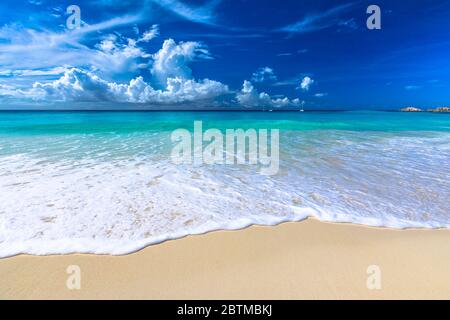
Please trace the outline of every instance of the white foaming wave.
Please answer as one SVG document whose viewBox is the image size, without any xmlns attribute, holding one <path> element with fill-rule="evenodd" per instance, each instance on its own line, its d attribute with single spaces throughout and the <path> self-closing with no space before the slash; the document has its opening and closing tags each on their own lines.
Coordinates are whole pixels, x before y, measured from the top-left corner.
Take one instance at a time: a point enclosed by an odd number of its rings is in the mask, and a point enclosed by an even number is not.
<svg viewBox="0 0 450 320">
<path fill-rule="evenodd" d="M 21 154 L 0 161 L 3 174 L 0 184 L 1 199 L 0 208 L 0 256 L 4 257 L 21 253 L 38 254 L 74 253 L 123 254 L 137 250 L 147 245 L 192 234 L 198 234 L 220 229 L 239 229 L 254 224 L 273 224 L 304 219 L 311 213 L 306 207 L 304 211 L 278 200 L 272 194 L 270 180 L 265 181 L 257 190 L 252 187 L 252 175 L 228 174 L 234 170 L 182 167 L 163 162 L 155 163 L 149 160 L 99 162 L 90 160 L 83 160 L 67 162 L 44 162 Z"/>
<path fill-rule="evenodd" d="M 450 196 L 450 134 L 428 132 L 412 133 L 344 132 L 340 131 L 317 133 L 313 136 L 299 137 L 289 140 L 294 143 L 288 148 L 296 151 L 291 163 L 292 177 L 303 177 L 303 182 L 291 181 L 290 186 L 297 185 L 312 201 L 311 205 L 317 205 L 319 219 L 329 221 L 350 222 L 368 225 L 398 228 L 437 228 L 450 226 L 450 208 L 448 200 Z M 298 152 L 307 146 L 307 152 Z"/>
<path fill-rule="evenodd" d="M 170 163 L 166 156 L 100 157 L 63 157 L 48 159 L 24 153 L 0 157 L 0 258 L 23 253 L 42 255 L 76 253 L 125 254 L 162 241 L 217 230 L 241 229 L 253 224 L 272 225 L 288 221 L 299 221 L 309 217 L 331 222 L 345 222 L 397 228 L 434 228 L 450 226 L 448 202 L 450 191 L 449 136 L 421 138 L 404 136 L 377 135 L 373 137 L 362 137 L 359 133 L 318 133 L 302 136 L 287 133 L 283 137 L 281 170 L 277 176 L 263 176 L 252 166 L 177 166 Z"/>
</svg>

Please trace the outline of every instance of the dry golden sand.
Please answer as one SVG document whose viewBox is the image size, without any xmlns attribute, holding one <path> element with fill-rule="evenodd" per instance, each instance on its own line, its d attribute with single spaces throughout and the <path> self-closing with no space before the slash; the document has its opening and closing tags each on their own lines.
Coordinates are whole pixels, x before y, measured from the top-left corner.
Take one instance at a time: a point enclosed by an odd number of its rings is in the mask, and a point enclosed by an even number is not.
<svg viewBox="0 0 450 320">
<path fill-rule="evenodd" d="M 329 224 L 311 220 L 298 223 L 288 223 L 273 227 L 252 227 L 244 230 L 215 232 L 200 236 L 193 236 L 149 247 L 134 254 L 119 257 L 84 255 L 53 256 L 45 257 L 19 256 L 0 260 L 0 299 L 24 298 L 56 299 L 115 299 L 119 298 L 144 299 L 331 299 L 354 298 L 358 299 L 391 298 L 450 298 L 450 230 L 415 230 L 403 231 L 373 228 L 344 224 Z M 68 290 L 66 286 L 66 269 L 68 265 L 78 265 L 81 269 L 81 290 Z M 381 269 L 382 290 L 367 290 L 367 268 L 371 265 L 378 265 Z"/>
</svg>

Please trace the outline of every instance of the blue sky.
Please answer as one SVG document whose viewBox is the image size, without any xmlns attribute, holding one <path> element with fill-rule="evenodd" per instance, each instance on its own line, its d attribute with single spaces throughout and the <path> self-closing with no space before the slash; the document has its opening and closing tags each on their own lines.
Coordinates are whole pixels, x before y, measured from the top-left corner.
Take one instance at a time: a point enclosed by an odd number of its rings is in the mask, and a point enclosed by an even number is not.
<svg viewBox="0 0 450 320">
<path fill-rule="evenodd" d="M 39 0 L 18 1 L 2 0 L 0 7 L 0 103 L 2 109 L 25 108 L 78 108 L 194 109 L 198 108 L 259 109 L 293 108 L 318 109 L 372 109 L 381 108 L 396 109 L 407 106 L 432 107 L 450 105 L 450 0 L 418 1 L 316 1 L 220 0 L 120 0 L 61 1 Z M 368 30 L 366 9 L 371 3 L 381 7 L 381 30 Z M 81 11 L 81 26 L 77 29 L 68 29 L 66 22 L 70 15 L 65 11 L 69 5 L 77 5 Z"/>
</svg>

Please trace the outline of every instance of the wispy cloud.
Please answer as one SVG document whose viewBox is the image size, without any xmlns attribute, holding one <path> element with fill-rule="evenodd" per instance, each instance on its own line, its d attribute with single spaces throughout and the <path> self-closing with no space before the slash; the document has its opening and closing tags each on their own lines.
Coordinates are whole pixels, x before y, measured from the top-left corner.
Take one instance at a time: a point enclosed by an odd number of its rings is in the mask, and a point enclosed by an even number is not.
<svg viewBox="0 0 450 320">
<path fill-rule="evenodd" d="M 178 16 L 186 20 L 196 23 L 208 25 L 216 25 L 216 20 L 215 9 L 219 3 L 220 5 L 221 0 L 211 0 L 205 4 L 201 6 L 193 6 L 189 5 L 177 0 L 148 0 L 149 2 L 153 3 Z"/>
<path fill-rule="evenodd" d="M 291 52 L 281 53 L 277 54 L 278 57 L 283 57 L 292 56 L 296 54 L 304 54 L 308 52 L 308 49 L 300 49 L 295 52 Z"/>
<path fill-rule="evenodd" d="M 0 52 L 11 52 L 36 49 L 48 47 L 56 47 L 63 43 L 78 47 L 77 42 L 79 39 L 90 33 L 112 29 L 137 22 L 141 19 L 141 15 L 126 16 L 118 17 L 95 24 L 90 25 L 86 24 L 81 28 L 63 32 L 37 31 L 33 29 L 23 28 L 16 25 L 0 27 L 0 39 L 4 40 L 4 44 L 0 45 Z"/>
<path fill-rule="evenodd" d="M 74 35 L 83 35 L 89 33 L 110 29 L 132 24 L 138 22 L 143 18 L 141 14 L 136 14 L 134 15 L 126 15 L 95 24 L 87 25 L 82 28 L 75 29 L 72 33 Z"/>
<path fill-rule="evenodd" d="M 279 57 L 291 56 L 294 54 L 290 53 L 280 53 L 276 55 Z"/>
<path fill-rule="evenodd" d="M 239 33 L 192 33 L 183 35 L 185 37 L 203 38 L 224 39 L 251 39 L 264 38 L 265 36 L 264 34 L 254 33 L 243 33 L 245 34 Z"/>
<path fill-rule="evenodd" d="M 30 0 L 27 2 L 33 5 L 37 5 L 38 6 L 43 4 L 43 1 L 37 0 Z"/>
<path fill-rule="evenodd" d="M 304 33 L 322 30 L 337 24 L 341 21 L 339 18 L 340 15 L 349 11 L 356 6 L 357 3 L 353 2 L 334 7 L 328 10 L 321 13 L 307 15 L 302 19 L 294 23 L 285 26 L 279 29 L 278 31 L 294 33 Z"/>
<path fill-rule="evenodd" d="M 277 79 L 273 69 L 269 67 L 262 67 L 257 70 L 257 71 L 253 73 L 252 77 L 252 81 L 259 83 L 265 82 L 268 81 L 276 81 Z"/>
<path fill-rule="evenodd" d="M 11 25 L 0 28 L 0 64 L 3 70 L 8 69 L 17 69 L 21 70 L 53 68 L 68 65 L 91 65 L 98 66 L 106 63 L 115 65 L 139 56 L 143 55 L 133 43 L 123 46 L 123 53 L 118 58 L 116 49 L 112 54 L 108 55 L 104 52 L 89 47 L 84 44 L 88 35 L 93 34 L 97 37 L 99 31 L 104 31 L 132 24 L 142 19 L 138 14 L 133 16 L 123 16 L 90 25 L 84 25 L 82 28 L 70 31 L 58 32 L 45 30 L 39 31 L 18 25 Z"/>
</svg>

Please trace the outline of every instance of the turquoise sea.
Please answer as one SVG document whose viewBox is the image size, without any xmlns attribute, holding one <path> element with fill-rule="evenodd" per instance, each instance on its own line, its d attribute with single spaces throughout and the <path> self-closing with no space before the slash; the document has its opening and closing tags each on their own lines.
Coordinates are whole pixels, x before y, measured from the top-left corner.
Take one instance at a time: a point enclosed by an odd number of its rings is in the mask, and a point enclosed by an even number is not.
<svg viewBox="0 0 450 320">
<path fill-rule="evenodd" d="M 297 221 L 312 216 L 324 221 L 345 222 L 397 228 L 433 228 L 450 227 L 450 114 L 383 112 L 372 111 L 300 112 L 148 112 L 0 111 L 0 258 L 21 253 L 44 254 L 80 252 L 114 254 L 125 254 L 164 240 L 221 229 L 238 229 L 253 224 L 271 225 L 286 221 Z M 256 165 L 210 165 L 174 164 L 170 157 L 174 144 L 170 138 L 173 131 L 181 128 L 193 131 L 194 121 L 202 121 L 204 129 L 280 129 L 279 170 L 275 176 L 262 175 Z"/>
</svg>

